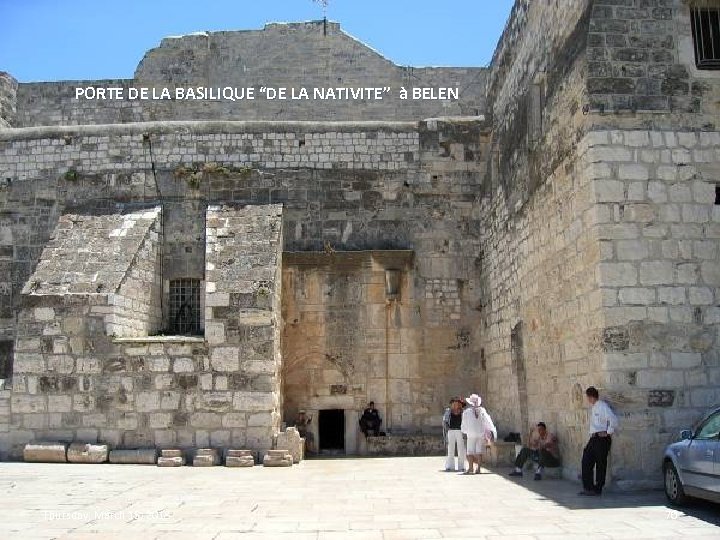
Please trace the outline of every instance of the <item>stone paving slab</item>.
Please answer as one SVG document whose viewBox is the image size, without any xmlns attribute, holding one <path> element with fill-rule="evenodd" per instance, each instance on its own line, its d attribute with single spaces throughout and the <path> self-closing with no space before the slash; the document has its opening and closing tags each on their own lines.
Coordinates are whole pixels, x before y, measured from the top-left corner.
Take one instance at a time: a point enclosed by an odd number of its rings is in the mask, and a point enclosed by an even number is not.
<svg viewBox="0 0 720 540">
<path fill-rule="evenodd" d="M 161 469 L 142 466 L 103 464 L 0 463 L 0 539 L 194 539 L 223 540 L 286 539 L 291 540 L 362 539 L 509 539 L 536 540 L 569 539 L 633 539 L 675 538 L 720 539 L 720 506 L 702 502 L 681 511 L 668 508 L 661 492 L 609 493 L 598 499 L 577 498 L 578 485 L 562 480 L 509 479 L 505 468 L 473 477 L 441 472 L 442 458 L 410 458 L 345 459 L 304 461 L 296 467 L 271 469 L 258 466 L 240 471 L 222 467 Z"/>
</svg>

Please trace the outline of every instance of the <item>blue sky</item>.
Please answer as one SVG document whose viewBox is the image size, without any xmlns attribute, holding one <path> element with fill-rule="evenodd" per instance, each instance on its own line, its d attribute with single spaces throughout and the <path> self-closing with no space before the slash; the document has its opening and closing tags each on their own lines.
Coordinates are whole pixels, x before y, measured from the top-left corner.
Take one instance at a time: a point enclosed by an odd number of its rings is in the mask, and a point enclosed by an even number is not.
<svg viewBox="0 0 720 540">
<path fill-rule="evenodd" d="M 0 0 L 0 71 L 7 71 L 23 82 L 79 79 L 130 78 L 146 50 L 157 45 L 164 36 L 203 31 L 261 28 L 265 22 L 322 19 L 322 8 L 309 0 Z M 396 63 L 406 65 L 482 66 L 488 64 L 514 0 L 330 0 L 328 18 L 339 22 L 345 31 L 368 44 Z"/>
</svg>

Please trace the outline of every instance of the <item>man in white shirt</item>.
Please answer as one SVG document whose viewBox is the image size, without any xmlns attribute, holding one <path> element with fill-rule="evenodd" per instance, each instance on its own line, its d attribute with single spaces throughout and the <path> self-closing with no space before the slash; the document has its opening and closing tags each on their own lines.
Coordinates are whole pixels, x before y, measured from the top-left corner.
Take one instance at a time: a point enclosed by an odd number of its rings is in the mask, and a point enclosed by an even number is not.
<svg viewBox="0 0 720 540">
<path fill-rule="evenodd" d="M 496 429 L 490 417 L 485 408 L 481 407 L 481 396 L 474 394 L 466 399 L 467 409 L 463 412 L 460 427 L 461 432 L 467 436 L 467 450 L 468 470 L 463 474 L 481 474 L 482 457 L 485 451 L 486 446 L 497 438 L 497 434 Z M 475 473 L 473 465 L 477 463 L 477 469 Z"/>
<path fill-rule="evenodd" d="M 590 438 L 583 452 L 582 463 L 582 472 L 583 490 L 579 495 L 590 496 L 597 496 L 601 494 L 606 478 L 607 461 L 611 446 L 612 434 L 616 431 L 618 424 L 617 418 L 607 403 L 599 399 L 599 393 L 597 389 L 591 386 L 586 391 L 587 402 L 591 405 L 590 418 Z"/>
</svg>

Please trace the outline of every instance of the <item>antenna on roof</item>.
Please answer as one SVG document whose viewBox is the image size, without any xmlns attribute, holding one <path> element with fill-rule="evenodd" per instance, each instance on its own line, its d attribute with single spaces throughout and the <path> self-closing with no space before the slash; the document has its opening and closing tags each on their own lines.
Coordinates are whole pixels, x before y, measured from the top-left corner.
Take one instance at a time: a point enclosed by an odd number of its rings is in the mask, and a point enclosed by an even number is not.
<svg viewBox="0 0 720 540">
<path fill-rule="evenodd" d="M 329 3 L 330 0 L 313 0 L 313 2 L 321 5 L 323 10 L 323 33 L 326 37 L 327 33 L 327 10 Z"/>
</svg>

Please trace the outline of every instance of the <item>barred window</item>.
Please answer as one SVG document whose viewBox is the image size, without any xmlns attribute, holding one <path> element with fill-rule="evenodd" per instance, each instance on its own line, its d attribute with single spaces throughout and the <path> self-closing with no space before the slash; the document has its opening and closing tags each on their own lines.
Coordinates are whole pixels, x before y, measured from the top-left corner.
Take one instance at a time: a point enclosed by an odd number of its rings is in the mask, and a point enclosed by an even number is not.
<svg viewBox="0 0 720 540">
<path fill-rule="evenodd" d="M 200 280 L 188 278 L 170 280 L 169 301 L 169 322 L 170 332 L 175 335 L 196 335 L 200 334 Z"/>
<path fill-rule="evenodd" d="M 720 5 L 708 6 L 706 2 L 701 2 L 697 5 L 691 8 L 691 23 L 695 52 L 696 65 L 698 69 L 711 70 L 720 70 Z"/>
</svg>

